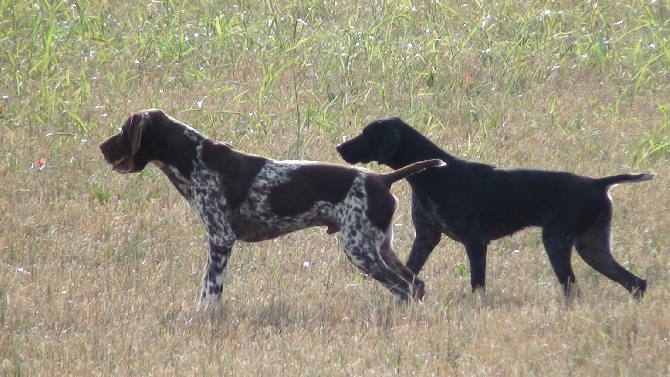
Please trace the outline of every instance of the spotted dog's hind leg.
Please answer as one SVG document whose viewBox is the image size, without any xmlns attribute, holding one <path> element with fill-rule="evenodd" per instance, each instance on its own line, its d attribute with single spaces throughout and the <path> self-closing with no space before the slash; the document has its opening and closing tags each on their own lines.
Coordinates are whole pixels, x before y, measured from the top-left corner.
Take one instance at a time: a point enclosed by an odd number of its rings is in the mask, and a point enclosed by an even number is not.
<svg viewBox="0 0 670 377">
<path fill-rule="evenodd" d="M 210 240 L 210 250 L 208 260 L 205 269 L 203 282 L 197 308 L 198 311 L 207 308 L 211 308 L 216 309 L 220 302 L 222 294 L 225 275 L 232 248 L 232 244 L 228 246 L 219 246 L 215 244 Z"/>
<path fill-rule="evenodd" d="M 410 297 L 421 300 L 424 295 L 425 283 L 412 271 L 402 263 L 394 252 L 392 247 L 393 239 L 393 234 L 392 229 L 390 226 L 381 245 L 380 253 L 385 263 L 411 285 L 411 290 Z"/>
<path fill-rule="evenodd" d="M 386 263 L 380 251 L 387 237 L 379 231 L 372 231 L 363 232 L 362 230 L 351 227 L 344 227 L 341 232 L 340 242 L 349 261 L 362 271 L 381 283 L 397 297 L 400 301 L 407 301 L 411 297 L 415 297 L 420 298 L 419 294 L 423 294 L 423 282 L 414 276 L 410 282 L 404 278 Z M 388 261 L 393 264 L 397 263 L 401 264 L 395 256 L 391 257 L 388 249 L 385 253 Z"/>
</svg>

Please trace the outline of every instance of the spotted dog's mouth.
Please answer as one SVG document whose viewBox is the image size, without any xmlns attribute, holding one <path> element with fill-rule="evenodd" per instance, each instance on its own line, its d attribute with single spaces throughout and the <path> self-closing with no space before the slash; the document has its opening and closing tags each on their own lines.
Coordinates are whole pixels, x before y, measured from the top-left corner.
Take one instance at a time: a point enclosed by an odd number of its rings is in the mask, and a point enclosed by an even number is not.
<svg viewBox="0 0 670 377">
<path fill-rule="evenodd" d="M 137 171 L 135 162 L 131 155 L 129 156 L 113 162 L 113 171 L 115 171 L 122 174 L 133 173 Z"/>
</svg>

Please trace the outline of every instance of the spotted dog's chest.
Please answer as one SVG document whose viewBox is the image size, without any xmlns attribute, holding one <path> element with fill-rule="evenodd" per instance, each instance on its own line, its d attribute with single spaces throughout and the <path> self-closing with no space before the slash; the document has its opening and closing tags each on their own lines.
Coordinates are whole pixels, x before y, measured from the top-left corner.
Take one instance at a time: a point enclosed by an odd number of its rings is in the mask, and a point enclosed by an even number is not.
<svg viewBox="0 0 670 377">
<path fill-rule="evenodd" d="M 226 198 L 220 175 L 218 173 L 208 169 L 200 169 L 196 167 L 191 175 L 191 180 L 187 190 L 188 194 L 185 196 L 191 207 L 201 220 L 207 225 L 210 218 L 215 217 L 219 223 L 227 222 L 228 213 L 230 210 L 228 202 Z"/>
</svg>

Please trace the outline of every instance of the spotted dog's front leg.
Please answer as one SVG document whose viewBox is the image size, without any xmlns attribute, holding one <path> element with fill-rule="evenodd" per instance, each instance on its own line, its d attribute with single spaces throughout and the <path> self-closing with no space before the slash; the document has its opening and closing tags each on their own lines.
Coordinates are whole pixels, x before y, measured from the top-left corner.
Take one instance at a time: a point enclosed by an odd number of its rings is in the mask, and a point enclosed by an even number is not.
<svg viewBox="0 0 670 377">
<path fill-rule="evenodd" d="M 211 238 L 209 242 L 210 248 L 208 260 L 205 268 L 204 277 L 199 300 L 197 307 L 199 311 L 208 308 L 212 308 L 216 309 L 220 303 L 225 275 L 232 248 L 232 244 L 225 246 L 216 245 Z"/>
<path fill-rule="evenodd" d="M 230 220 L 230 211 L 219 175 L 205 166 L 197 165 L 191 175 L 191 182 L 189 203 L 206 228 L 209 242 L 209 253 L 207 263 L 205 268 L 203 282 L 197 306 L 198 310 L 209 308 L 216 309 L 220 302 L 223 289 L 223 283 L 227 265 L 235 239 Z M 199 160 L 201 160 L 202 144 L 197 149 Z"/>
</svg>

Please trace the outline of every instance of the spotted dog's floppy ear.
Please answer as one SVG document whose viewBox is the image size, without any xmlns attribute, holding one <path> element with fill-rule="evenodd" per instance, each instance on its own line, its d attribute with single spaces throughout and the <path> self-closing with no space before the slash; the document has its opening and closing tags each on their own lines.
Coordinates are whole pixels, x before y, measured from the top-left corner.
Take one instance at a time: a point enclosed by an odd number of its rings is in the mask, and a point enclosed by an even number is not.
<svg viewBox="0 0 670 377">
<path fill-rule="evenodd" d="M 130 124 L 128 130 L 128 137 L 130 141 L 131 147 L 131 154 L 134 156 L 139 149 L 141 144 L 142 135 L 145 123 L 148 117 L 144 114 L 133 114 L 130 120 Z"/>
</svg>

